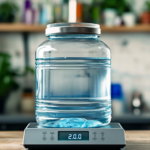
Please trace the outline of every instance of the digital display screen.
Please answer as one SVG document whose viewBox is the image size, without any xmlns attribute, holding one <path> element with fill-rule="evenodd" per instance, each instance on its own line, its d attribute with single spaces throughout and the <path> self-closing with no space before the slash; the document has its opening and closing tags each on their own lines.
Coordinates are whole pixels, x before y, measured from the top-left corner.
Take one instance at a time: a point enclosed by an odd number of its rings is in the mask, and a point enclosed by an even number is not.
<svg viewBox="0 0 150 150">
<path fill-rule="evenodd" d="M 58 134 L 58 140 L 69 140 L 67 141 L 72 140 L 79 140 L 77 141 L 82 140 L 89 140 L 89 132 L 87 131 L 59 131 Z"/>
</svg>

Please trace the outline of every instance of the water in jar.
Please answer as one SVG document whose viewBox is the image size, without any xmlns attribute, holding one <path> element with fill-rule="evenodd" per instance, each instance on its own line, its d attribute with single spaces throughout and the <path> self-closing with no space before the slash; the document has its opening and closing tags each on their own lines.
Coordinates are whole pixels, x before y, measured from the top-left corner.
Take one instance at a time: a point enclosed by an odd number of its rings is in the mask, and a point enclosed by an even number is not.
<svg viewBox="0 0 150 150">
<path fill-rule="evenodd" d="M 111 118 L 111 109 L 110 86 L 110 68 L 111 60 L 107 58 L 74 58 L 59 58 L 55 58 L 45 59 L 37 59 L 36 62 L 36 115 L 36 119 L 39 125 L 46 127 L 77 128 L 98 127 L 106 125 L 110 122 Z"/>
</svg>

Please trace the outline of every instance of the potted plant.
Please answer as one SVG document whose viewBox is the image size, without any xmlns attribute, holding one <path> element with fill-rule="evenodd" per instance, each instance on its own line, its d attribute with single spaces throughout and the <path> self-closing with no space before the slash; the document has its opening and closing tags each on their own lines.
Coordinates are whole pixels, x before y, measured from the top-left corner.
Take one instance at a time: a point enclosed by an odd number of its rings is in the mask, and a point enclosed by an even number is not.
<svg viewBox="0 0 150 150">
<path fill-rule="evenodd" d="M 11 92 L 18 89 L 19 88 L 19 84 L 15 81 L 15 77 L 20 76 L 24 76 L 29 72 L 35 73 L 34 72 L 34 70 L 28 67 L 26 67 L 24 73 L 20 74 L 18 74 L 19 69 L 12 69 L 10 61 L 11 57 L 9 54 L 5 53 L 0 53 L 0 113 L 3 113 L 4 111 L 4 107 L 6 100 L 8 97 L 10 93 Z"/>
<path fill-rule="evenodd" d="M 111 25 L 115 24 L 115 22 L 116 18 L 120 20 L 119 23 L 120 21 L 120 26 L 123 18 L 124 23 L 128 25 L 126 21 L 129 21 L 125 18 L 130 18 L 129 20 L 132 21 L 132 23 L 135 23 L 135 15 L 131 12 L 131 8 L 129 2 L 128 2 L 125 0 L 110 0 L 112 1 L 108 0 L 103 0 L 101 6 L 101 7 L 103 10 L 104 18 L 104 22 L 112 20 L 112 21 Z"/>
<path fill-rule="evenodd" d="M 142 13 L 141 18 L 141 22 L 144 24 L 149 24 L 150 22 L 150 2 L 148 1 L 146 2 L 145 3 L 145 7 L 146 5 L 145 9 L 146 8 L 144 12 Z"/>
<path fill-rule="evenodd" d="M 7 1 L 3 2 L 0 4 L 0 22 L 9 22 L 9 23 L 14 21 L 16 12 L 18 11 L 18 9 L 17 5 L 11 2 Z"/>
<path fill-rule="evenodd" d="M 100 6 L 100 2 L 96 0 L 94 0 L 90 2 L 89 1 L 85 1 L 83 4 L 82 11 L 82 21 L 85 22 L 100 23 L 101 19 L 100 21 L 100 16 L 101 10 L 100 12 L 101 7 Z"/>
<path fill-rule="evenodd" d="M 130 7 L 128 2 L 125 0 L 118 0 L 120 1 L 116 0 L 102 0 L 101 5 L 101 9 L 102 7 L 103 11 L 106 9 L 112 9 L 116 10 L 118 16 L 120 16 L 125 12 L 129 12 L 130 11 Z"/>
</svg>

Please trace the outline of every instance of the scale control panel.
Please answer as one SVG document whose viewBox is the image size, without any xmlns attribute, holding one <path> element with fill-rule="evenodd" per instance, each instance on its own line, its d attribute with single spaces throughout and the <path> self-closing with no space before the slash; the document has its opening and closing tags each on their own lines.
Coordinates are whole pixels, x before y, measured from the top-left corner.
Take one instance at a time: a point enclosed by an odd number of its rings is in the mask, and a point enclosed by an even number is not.
<svg viewBox="0 0 150 150">
<path fill-rule="evenodd" d="M 89 131 L 58 131 L 58 133 L 54 132 L 50 132 L 44 131 L 41 133 L 41 140 L 45 141 L 47 140 L 51 141 L 51 142 L 55 140 L 62 141 L 89 141 Z M 106 137 L 105 132 L 101 131 L 103 132 L 93 132 L 91 136 L 92 138 L 90 139 L 94 141 L 99 140 L 103 140 L 101 141 L 107 140 Z M 100 134 L 100 136 L 96 135 L 99 134 Z M 56 135 L 58 135 L 57 137 L 56 139 Z"/>
<path fill-rule="evenodd" d="M 44 128 L 40 127 L 35 123 L 30 123 L 25 130 L 23 144 L 26 145 L 125 145 L 125 137 L 123 128 L 119 125 L 121 124 L 111 124 L 107 126 L 99 128 Z"/>
</svg>

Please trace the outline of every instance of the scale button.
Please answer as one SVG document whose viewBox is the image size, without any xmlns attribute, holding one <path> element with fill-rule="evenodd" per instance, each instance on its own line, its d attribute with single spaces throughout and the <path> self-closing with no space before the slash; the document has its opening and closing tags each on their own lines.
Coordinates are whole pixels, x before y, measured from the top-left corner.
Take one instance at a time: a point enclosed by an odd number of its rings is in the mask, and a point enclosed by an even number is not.
<svg viewBox="0 0 150 150">
<path fill-rule="evenodd" d="M 99 133 L 101 134 L 101 140 L 104 141 L 105 139 L 105 133 L 103 132 Z"/>
<path fill-rule="evenodd" d="M 96 136 L 97 133 L 95 132 L 92 134 L 94 135 L 93 140 L 95 141 L 97 139 Z"/>
<path fill-rule="evenodd" d="M 46 141 L 47 138 L 46 137 L 47 132 L 43 132 L 42 134 L 43 134 L 42 140 L 45 141 Z"/>
<path fill-rule="evenodd" d="M 51 135 L 50 140 L 53 141 L 55 139 L 54 136 L 55 133 L 54 132 L 50 132 Z"/>
</svg>

